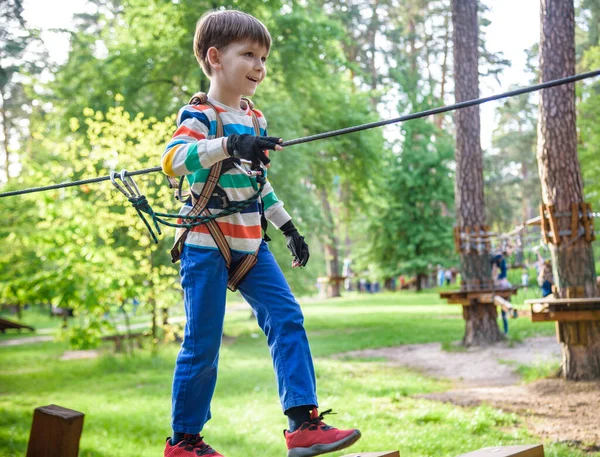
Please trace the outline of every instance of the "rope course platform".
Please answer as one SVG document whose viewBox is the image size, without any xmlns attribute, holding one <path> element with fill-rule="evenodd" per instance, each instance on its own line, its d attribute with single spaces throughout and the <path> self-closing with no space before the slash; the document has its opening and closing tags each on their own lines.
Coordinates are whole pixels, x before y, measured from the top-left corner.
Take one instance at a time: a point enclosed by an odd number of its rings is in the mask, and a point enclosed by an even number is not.
<svg viewBox="0 0 600 457">
<path fill-rule="evenodd" d="M 558 299 L 551 297 L 525 300 L 525 305 L 530 305 L 532 322 L 545 322 L 549 321 L 564 322 L 589 321 L 600 321 L 600 297 L 582 298 L 570 298 Z"/>
<path fill-rule="evenodd" d="M 496 289 L 461 290 L 440 292 L 440 298 L 448 300 L 448 304 L 459 304 L 463 306 L 470 306 L 473 304 L 485 304 L 494 305 L 495 303 L 494 297 L 498 296 L 506 300 L 517 293 L 518 288 L 500 288 Z"/>
</svg>

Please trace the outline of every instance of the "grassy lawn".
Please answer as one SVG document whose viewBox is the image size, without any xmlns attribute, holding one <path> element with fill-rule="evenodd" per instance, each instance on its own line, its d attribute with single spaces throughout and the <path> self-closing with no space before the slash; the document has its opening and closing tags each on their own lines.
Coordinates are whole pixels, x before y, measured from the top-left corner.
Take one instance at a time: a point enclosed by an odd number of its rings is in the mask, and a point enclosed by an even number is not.
<svg viewBox="0 0 600 457">
<path fill-rule="evenodd" d="M 404 457 L 431 456 L 453 456 L 488 446 L 541 442 L 538 437 L 530 436 L 518 416 L 487 407 L 467 408 L 416 398 L 415 394 L 447 390 L 450 382 L 433 379 L 408 370 L 387 366 L 380 360 L 342 360 L 330 358 L 332 354 L 357 349 L 436 341 L 449 344 L 462 338 L 463 330 L 460 307 L 441 304 L 435 293 L 386 293 L 373 295 L 349 295 L 342 299 L 326 301 L 308 301 L 303 306 L 317 371 L 320 403 L 323 409 L 332 408 L 339 414 L 329 421 L 335 425 L 346 427 L 359 426 L 364 436 L 350 452 L 399 449 Z M 171 377 L 178 345 L 162 346 L 157 355 L 141 350 L 130 356 L 112 354 L 108 345 L 106 355 L 96 359 L 60 361 L 66 347 L 63 343 L 53 342 L 0 348 L 0 457 L 23 457 L 26 450 L 33 409 L 38 406 L 55 403 L 86 414 L 80 457 L 135 457 L 145 455 L 160 456 L 169 428 Z M 288 423 L 281 413 L 265 338 L 245 310 L 227 313 L 225 330 L 226 338 L 221 354 L 219 380 L 213 404 L 213 420 L 206 425 L 204 432 L 208 442 L 229 457 L 265 456 L 272 457 L 286 455 L 282 432 Z M 553 335 L 553 324 L 533 325 L 525 319 L 511 320 L 511 332 L 519 339 L 536 334 Z M 547 444 L 546 456 L 577 456 L 582 454 L 565 446 Z M 330 455 L 339 456 L 349 452 L 342 451 Z"/>
</svg>

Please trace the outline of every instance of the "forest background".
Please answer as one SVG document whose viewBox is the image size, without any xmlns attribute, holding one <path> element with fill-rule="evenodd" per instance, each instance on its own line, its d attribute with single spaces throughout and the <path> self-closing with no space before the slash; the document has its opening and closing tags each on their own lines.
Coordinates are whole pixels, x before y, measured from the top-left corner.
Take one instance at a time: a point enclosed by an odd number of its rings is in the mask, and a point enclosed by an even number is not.
<svg viewBox="0 0 600 457">
<path fill-rule="evenodd" d="M 4 169 L 0 173 L 1 191 L 107 175 L 110 169 L 135 170 L 159 165 L 160 154 L 175 128 L 174 114 L 198 90 L 208 90 L 208 81 L 193 58 L 192 41 L 196 21 L 203 10 L 234 7 L 259 17 L 272 32 L 273 45 L 268 64 L 269 75 L 252 100 L 267 116 L 270 134 L 289 139 L 377 120 L 381 106 L 393 104 L 399 115 L 453 103 L 450 0 L 297 1 L 89 0 L 93 12 L 75 16 L 67 61 L 53 65 L 39 31 L 26 27 L 21 0 L 7 0 L 0 5 L 0 118 Z M 372 130 L 289 148 L 275 156 L 268 176 L 311 247 L 311 259 L 305 270 L 292 270 L 282 236 L 270 227 L 271 246 L 296 294 L 315 294 L 317 277 L 340 275 L 342 259 L 351 257 L 354 270 L 382 282 L 400 275 L 426 275 L 438 264 L 451 268 L 458 260 L 453 252 L 454 194 L 454 128 L 451 114 L 399 124 L 396 132 Z M 94 328 L 109 307 L 138 299 L 157 314 L 181 302 L 177 269 L 167 256 L 174 237 L 169 228 L 155 245 L 129 203 L 108 182 L 0 200 L 0 238 L 5 246 L 0 253 L 0 303 L 21 307 L 30 304 L 51 304 L 85 314 L 81 331 Z M 497 122 L 491 146 L 484 151 L 487 218 L 494 230 L 504 232 L 536 214 L 541 195 L 535 156 L 538 94 L 507 99 L 496 111 Z M 579 152 L 585 183 L 585 200 L 600 209 L 600 82 L 595 80 L 577 84 Z M 578 72 L 600 68 L 600 0 L 576 0 Z M 485 31 L 489 23 L 488 0 L 480 3 L 480 78 L 500 78 L 510 62 L 486 48 Z M 163 175 L 157 173 L 136 179 L 155 210 L 178 211 Z M 529 64 L 521 85 L 538 83 L 538 51 L 536 45 L 527 51 Z"/>
</svg>

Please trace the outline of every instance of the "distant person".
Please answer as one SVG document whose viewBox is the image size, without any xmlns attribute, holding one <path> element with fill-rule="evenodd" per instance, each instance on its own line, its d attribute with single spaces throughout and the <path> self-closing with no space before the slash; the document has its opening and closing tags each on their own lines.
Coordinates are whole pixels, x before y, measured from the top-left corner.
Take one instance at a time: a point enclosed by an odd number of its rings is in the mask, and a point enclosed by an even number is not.
<svg viewBox="0 0 600 457">
<path fill-rule="evenodd" d="M 541 288 L 542 298 L 552 294 L 553 278 L 552 264 L 549 259 L 545 261 L 538 252 L 538 266 L 539 272 L 538 279 L 538 283 Z"/>
<path fill-rule="evenodd" d="M 352 284 L 351 279 L 352 275 L 351 264 L 351 259 L 347 258 L 345 258 L 343 262 L 342 273 L 343 278 L 344 276 L 344 288 L 347 292 L 352 290 Z"/>
<path fill-rule="evenodd" d="M 527 290 L 529 282 L 529 275 L 527 267 L 522 269 L 521 280 L 521 284 L 524 289 Z"/>
<path fill-rule="evenodd" d="M 507 277 L 506 251 L 493 256 L 491 261 L 493 266 L 497 267 L 498 274 L 494 281 L 495 287 L 500 288 L 511 288 L 512 286 Z"/>
<path fill-rule="evenodd" d="M 440 287 L 444 285 L 445 272 L 442 266 L 440 265 L 438 265 L 437 278 L 437 283 Z"/>
<path fill-rule="evenodd" d="M 453 277 L 453 274 L 451 269 L 446 269 L 444 273 L 444 277 L 446 282 L 446 285 L 450 285 L 452 281 Z"/>
<path fill-rule="evenodd" d="M 493 256 L 491 260 L 494 270 L 498 272 L 497 276 L 494 280 L 494 287 L 504 289 L 512 287 L 507 278 L 506 251 Z M 508 314 L 513 312 L 512 304 L 507 310 L 501 305 L 501 317 L 503 324 L 504 335 L 508 333 Z"/>
</svg>

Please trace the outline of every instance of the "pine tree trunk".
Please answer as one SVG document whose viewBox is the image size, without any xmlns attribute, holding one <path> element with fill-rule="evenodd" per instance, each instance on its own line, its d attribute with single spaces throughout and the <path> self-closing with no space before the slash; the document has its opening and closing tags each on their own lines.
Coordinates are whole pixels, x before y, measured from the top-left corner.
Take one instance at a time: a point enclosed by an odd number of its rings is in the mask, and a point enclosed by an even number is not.
<svg viewBox="0 0 600 457">
<path fill-rule="evenodd" d="M 575 91 L 574 84 L 568 84 L 540 92 L 540 113 L 538 127 L 537 159 L 539 168 L 543 202 L 548 205 L 554 205 L 555 213 L 571 213 L 571 203 L 583 202 L 583 184 L 577 150 Z M 541 41 L 540 66 L 542 82 L 575 74 L 575 28 L 573 0 L 541 0 Z M 600 322 L 560 322 L 557 328 L 563 344 L 562 375 L 571 381 L 600 378 Z M 586 297 L 596 296 L 596 283 L 593 250 L 591 244 L 581 237 L 574 242 L 566 235 L 559 245 L 550 244 L 555 283 L 559 297 L 566 297 L 567 289 L 582 287 Z M 558 217 L 559 230 L 570 230 L 570 218 Z M 586 338 L 581 338 L 582 333 L 586 334 Z"/>
<path fill-rule="evenodd" d="M 456 161 L 457 165 L 455 191 L 457 224 L 461 229 L 467 227 L 479 227 L 485 225 L 485 212 L 483 186 L 483 163 L 480 139 L 480 118 L 479 109 L 477 106 L 455 111 L 456 135 Z M 478 98 L 478 21 L 477 14 L 478 4 L 477 0 L 452 0 L 455 89 L 456 102 Z M 493 305 L 479 305 L 474 301 L 471 309 L 465 307 L 466 330 L 463 340 L 465 345 L 483 345 L 495 343 L 503 338 L 497 323 L 497 312 Z M 491 275 L 491 266 L 488 252 L 470 252 L 461 254 L 461 273 L 464 287 L 468 290 L 480 288 L 480 284 L 489 282 Z"/>
</svg>

